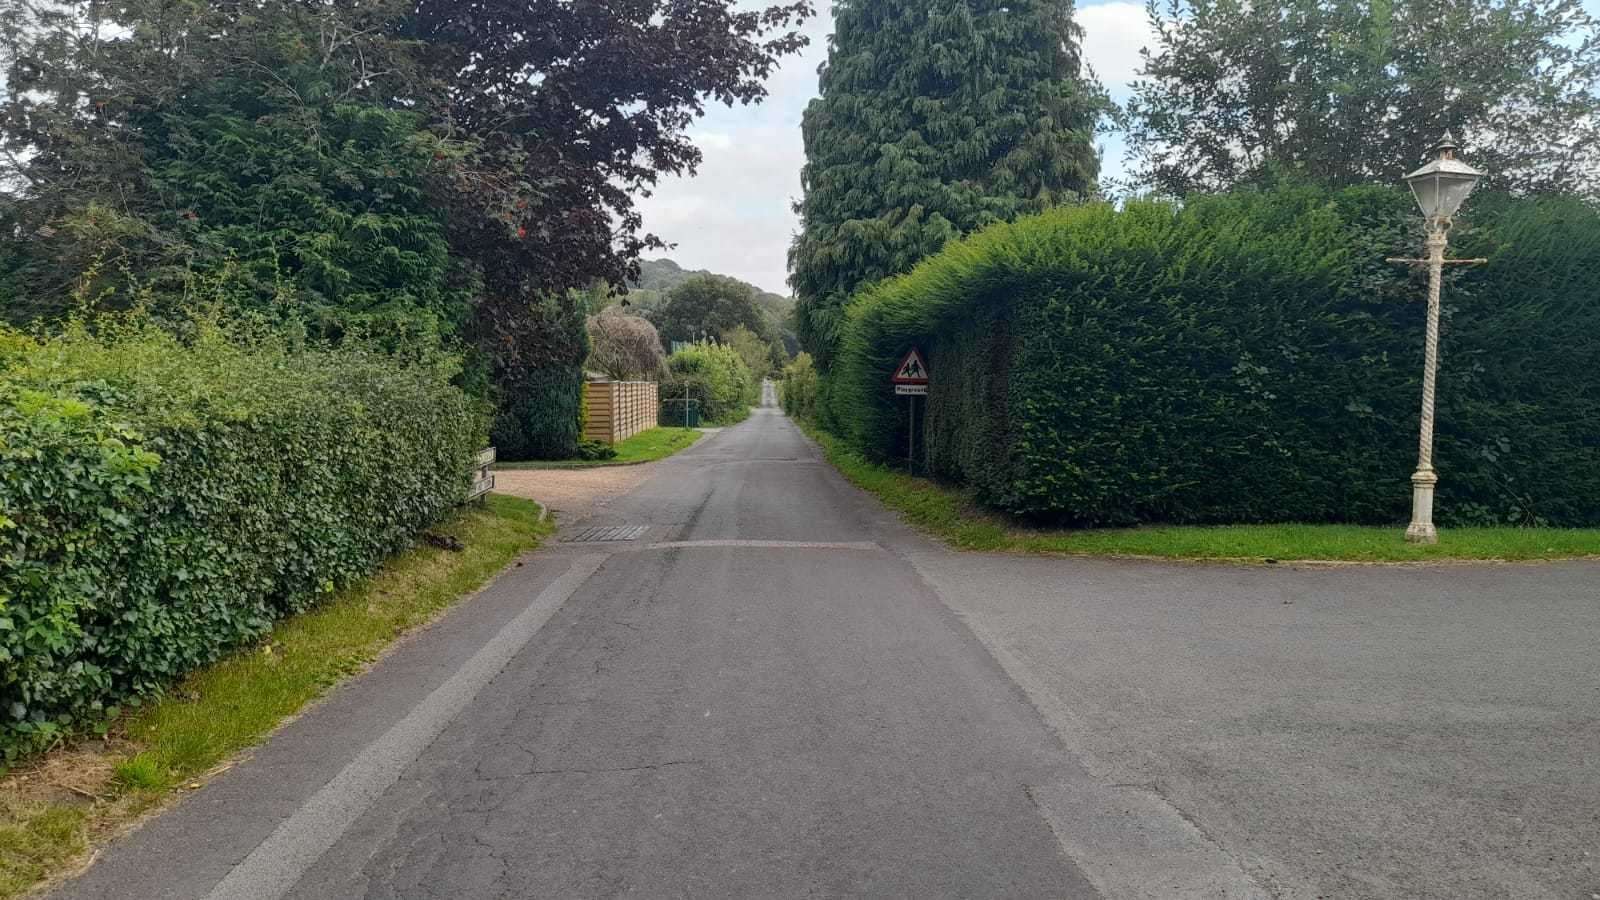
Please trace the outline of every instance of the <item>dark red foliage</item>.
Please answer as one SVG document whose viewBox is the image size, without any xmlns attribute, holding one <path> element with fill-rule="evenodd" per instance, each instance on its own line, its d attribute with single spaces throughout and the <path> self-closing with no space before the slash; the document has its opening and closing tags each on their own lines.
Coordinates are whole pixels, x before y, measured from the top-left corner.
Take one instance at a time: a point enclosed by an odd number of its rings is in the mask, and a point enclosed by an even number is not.
<svg viewBox="0 0 1600 900">
<path fill-rule="evenodd" d="M 758 102 L 778 58 L 802 48 L 806 39 L 795 30 L 812 12 L 810 0 L 774 5 L 760 11 L 737 11 L 729 0 L 419 0 L 408 29 L 424 53 L 423 68 L 441 83 L 438 115 L 452 130 L 481 142 L 481 151 L 458 171 L 450 216 L 456 249 L 480 262 L 489 294 L 520 306 L 531 291 L 548 295 L 588 285 L 598 278 L 619 286 L 634 273 L 639 253 L 664 245 L 644 230 L 633 200 L 665 174 L 692 172 L 702 157 L 685 133 L 709 99 L 730 104 Z"/>
</svg>

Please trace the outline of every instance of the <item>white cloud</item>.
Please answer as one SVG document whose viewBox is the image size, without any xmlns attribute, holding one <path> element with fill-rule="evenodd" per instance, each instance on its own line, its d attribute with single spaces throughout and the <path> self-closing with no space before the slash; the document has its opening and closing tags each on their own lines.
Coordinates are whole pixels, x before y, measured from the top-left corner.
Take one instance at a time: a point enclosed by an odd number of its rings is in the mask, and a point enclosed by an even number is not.
<svg viewBox="0 0 1600 900">
<path fill-rule="evenodd" d="M 821 0 L 822 13 L 804 28 L 812 42 L 801 54 L 785 59 L 767 83 L 769 95 L 760 106 L 712 107 L 692 135 L 705 156 L 696 177 L 663 179 L 652 196 L 641 200 L 639 206 L 647 229 L 676 247 L 666 254 L 688 269 L 705 269 L 743 279 L 775 293 L 787 294 L 787 250 L 798 224 L 790 205 L 800 194 L 800 170 L 805 161 L 800 126 L 806 104 L 817 94 L 817 68 L 825 59 L 832 26 L 828 0 Z"/>
<path fill-rule="evenodd" d="M 786 294 L 786 255 L 794 224 L 789 201 L 800 193 L 799 171 L 805 160 L 797 129 L 769 125 L 753 125 L 730 133 L 726 142 L 699 142 L 705 158 L 697 177 L 665 179 L 652 196 L 639 202 L 647 229 L 677 246 L 666 254 L 687 268 L 705 269 L 747 280 L 767 290 Z"/>
<path fill-rule="evenodd" d="M 1145 7 L 1141 3 L 1117 1 L 1081 7 L 1076 12 L 1077 21 L 1084 31 L 1083 56 L 1109 90 L 1119 99 L 1126 98 L 1127 84 L 1134 79 L 1141 64 L 1140 50 L 1152 43 L 1153 37 Z"/>
<path fill-rule="evenodd" d="M 691 132 L 690 136 L 696 145 L 705 150 L 726 150 L 732 147 L 734 143 L 734 138 L 726 132 L 697 130 Z"/>
</svg>

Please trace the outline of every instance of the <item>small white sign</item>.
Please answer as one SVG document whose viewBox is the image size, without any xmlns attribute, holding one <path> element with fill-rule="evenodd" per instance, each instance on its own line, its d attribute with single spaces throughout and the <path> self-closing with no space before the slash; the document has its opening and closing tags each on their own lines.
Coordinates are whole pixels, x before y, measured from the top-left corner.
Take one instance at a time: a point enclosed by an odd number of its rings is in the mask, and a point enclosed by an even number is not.
<svg viewBox="0 0 1600 900">
<path fill-rule="evenodd" d="M 495 476 L 491 467 L 497 460 L 496 448 L 491 447 L 479 452 L 475 461 L 474 479 L 467 497 L 468 502 L 477 498 L 491 491 L 495 486 Z"/>
<path fill-rule="evenodd" d="M 896 395 L 911 396 L 924 396 L 928 395 L 928 385 L 924 384 L 899 384 L 894 386 Z"/>
</svg>

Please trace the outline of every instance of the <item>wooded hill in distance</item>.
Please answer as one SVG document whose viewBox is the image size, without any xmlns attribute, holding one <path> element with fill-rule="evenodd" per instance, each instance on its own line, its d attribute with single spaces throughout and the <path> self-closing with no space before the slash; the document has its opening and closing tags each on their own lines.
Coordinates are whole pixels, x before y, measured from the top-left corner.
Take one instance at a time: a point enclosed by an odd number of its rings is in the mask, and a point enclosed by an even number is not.
<svg viewBox="0 0 1600 900">
<path fill-rule="evenodd" d="M 659 297 L 690 278 L 698 275 L 717 274 L 704 270 L 686 270 L 670 258 L 640 260 L 640 277 L 629 283 L 630 291 L 627 298 L 632 305 L 651 309 Z M 793 298 L 762 290 L 754 285 L 750 285 L 756 294 L 756 301 L 776 322 L 781 324 L 787 321 L 795 302 Z"/>
<path fill-rule="evenodd" d="M 661 305 L 670 291 L 692 278 L 705 275 L 732 278 L 705 270 L 687 270 L 670 258 L 640 260 L 638 278 L 629 282 L 629 292 L 625 298 L 634 311 L 649 318 Z M 798 343 L 794 337 L 793 313 L 795 305 L 795 298 L 777 294 L 738 279 L 731 279 L 752 289 L 756 304 L 770 320 L 773 334 L 781 339 L 790 355 L 798 351 Z"/>
</svg>

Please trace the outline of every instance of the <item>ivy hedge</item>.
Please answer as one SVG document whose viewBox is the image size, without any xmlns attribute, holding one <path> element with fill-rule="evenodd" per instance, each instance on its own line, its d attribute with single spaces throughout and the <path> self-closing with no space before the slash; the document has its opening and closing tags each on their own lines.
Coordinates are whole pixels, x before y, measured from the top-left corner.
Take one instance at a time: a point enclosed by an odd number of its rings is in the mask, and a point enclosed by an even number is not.
<svg viewBox="0 0 1600 900">
<path fill-rule="evenodd" d="M 94 335 L 81 326 L 47 342 L 0 334 L 0 754 L 8 759 L 50 743 L 58 734 L 104 722 L 118 704 L 145 694 L 267 631 L 275 621 L 314 603 L 369 572 L 464 499 L 474 453 L 484 441 L 485 414 L 452 383 L 449 367 L 355 350 L 296 349 L 271 339 L 246 339 L 203 325 L 181 340 L 145 327 L 110 328 Z"/>
<path fill-rule="evenodd" d="M 1420 254 L 1420 225 L 1408 196 L 1385 188 L 1336 191 L 1289 189 L 1200 198 L 1178 205 L 1150 202 L 1065 208 L 984 230 L 858 297 L 849 310 L 840 355 L 820 390 L 820 422 L 872 458 L 891 459 L 906 453 L 904 402 L 888 389 L 892 367 L 911 345 L 925 350 L 933 377 L 916 451 L 934 475 L 970 484 L 981 501 L 1016 515 L 1064 524 L 1311 522 L 1391 523 L 1405 520 L 1416 453 L 1426 286 L 1425 274 L 1384 260 Z M 1578 200 L 1489 196 L 1475 197 L 1452 238 L 1452 254 L 1490 260 L 1482 267 L 1452 269 L 1447 276 L 1438 416 L 1439 519 L 1446 524 L 1600 525 L 1600 234 L 1600 211 Z"/>
</svg>

